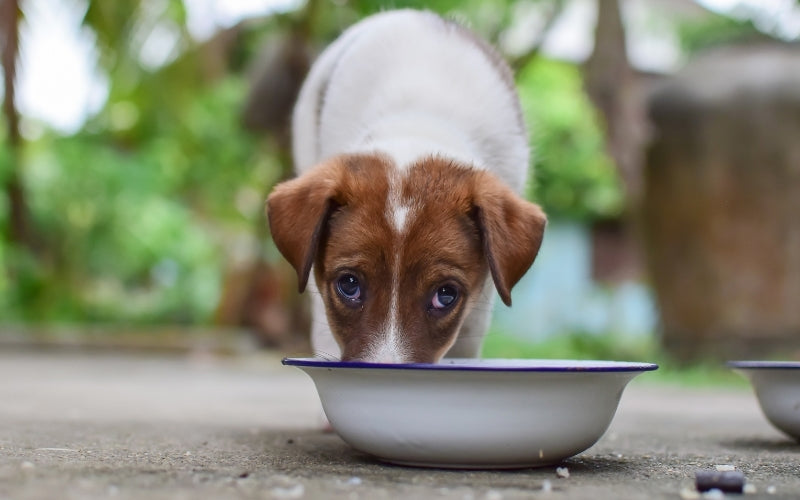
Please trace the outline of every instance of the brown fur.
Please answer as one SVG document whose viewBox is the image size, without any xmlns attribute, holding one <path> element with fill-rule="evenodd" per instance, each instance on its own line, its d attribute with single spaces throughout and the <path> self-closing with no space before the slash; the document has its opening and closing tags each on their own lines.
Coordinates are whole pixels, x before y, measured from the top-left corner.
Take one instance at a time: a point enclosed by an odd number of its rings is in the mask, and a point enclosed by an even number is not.
<svg viewBox="0 0 800 500">
<path fill-rule="evenodd" d="M 533 262 L 541 242 L 546 220 L 539 207 L 520 198 L 490 173 L 461 166 L 446 160 L 430 158 L 415 163 L 402 176 L 402 204 L 414 207 L 401 235 L 391 225 L 386 212 L 394 166 L 388 158 L 377 155 L 344 155 L 331 160 L 298 178 L 279 185 L 268 199 L 268 212 L 273 238 L 279 250 L 297 270 L 300 290 L 304 289 L 312 262 L 317 285 L 325 303 L 329 325 L 342 350 L 342 359 L 362 359 L 367 355 L 374 337 L 384 327 L 392 304 L 392 282 L 398 280 L 398 319 L 404 349 L 412 362 L 434 362 L 441 358 L 452 345 L 470 308 L 490 306 L 475 303 L 489 272 L 504 302 L 510 305 L 510 291 Z M 361 284 L 363 300 L 357 304 L 340 298 L 336 291 L 336 282 L 343 273 L 355 274 Z M 452 308 L 442 312 L 428 307 L 437 289 L 445 284 L 458 288 L 460 297 Z"/>
</svg>

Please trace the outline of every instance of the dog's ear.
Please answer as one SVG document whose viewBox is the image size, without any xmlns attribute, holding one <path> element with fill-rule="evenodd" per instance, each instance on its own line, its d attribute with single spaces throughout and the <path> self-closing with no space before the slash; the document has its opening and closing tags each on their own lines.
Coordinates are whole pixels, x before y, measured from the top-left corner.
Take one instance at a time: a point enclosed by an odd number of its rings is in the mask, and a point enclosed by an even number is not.
<svg viewBox="0 0 800 500">
<path fill-rule="evenodd" d="M 268 198 L 266 205 L 267 216 L 273 240 L 281 253 L 297 271 L 299 292 L 303 292 L 307 284 L 310 271 L 318 249 L 321 237 L 331 213 L 336 206 L 335 197 L 341 173 L 340 162 L 332 161 L 323 163 L 297 178 L 278 184 Z"/>
<path fill-rule="evenodd" d="M 540 207 L 521 198 L 491 174 L 482 171 L 476 178 L 473 206 L 474 216 L 480 232 L 484 251 L 495 286 L 501 298 L 507 306 L 511 305 L 511 289 L 522 277 L 533 263 L 538 253 L 542 241 L 547 219 Z"/>
</svg>

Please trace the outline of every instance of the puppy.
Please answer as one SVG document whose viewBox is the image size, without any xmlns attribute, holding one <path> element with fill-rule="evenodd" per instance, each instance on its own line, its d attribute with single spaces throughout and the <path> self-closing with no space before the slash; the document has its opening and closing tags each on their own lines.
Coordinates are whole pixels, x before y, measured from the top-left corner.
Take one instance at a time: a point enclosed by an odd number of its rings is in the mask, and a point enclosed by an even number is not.
<svg viewBox="0 0 800 500">
<path fill-rule="evenodd" d="M 495 288 L 505 304 L 511 306 L 511 289 L 533 263 L 542 241 L 546 218 L 539 206 L 521 199 L 529 163 L 527 135 L 510 69 L 488 45 L 464 28 L 428 12 L 401 10 L 374 15 L 346 30 L 315 62 L 300 92 L 293 116 L 293 152 L 298 178 L 277 185 L 266 204 L 274 244 L 297 272 L 300 293 L 307 287 L 312 294 L 312 346 L 319 357 L 382 363 L 438 362 L 443 356 L 478 357 L 490 319 Z"/>
</svg>

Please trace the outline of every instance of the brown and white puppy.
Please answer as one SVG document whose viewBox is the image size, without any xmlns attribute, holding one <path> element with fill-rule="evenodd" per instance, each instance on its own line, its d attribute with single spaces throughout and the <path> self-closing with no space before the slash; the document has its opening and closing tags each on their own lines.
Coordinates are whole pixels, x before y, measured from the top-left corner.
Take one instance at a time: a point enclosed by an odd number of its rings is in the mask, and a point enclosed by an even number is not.
<svg viewBox="0 0 800 500">
<path fill-rule="evenodd" d="M 312 343 L 317 356 L 385 363 L 436 362 L 444 356 L 477 357 L 489 323 L 494 296 L 492 283 L 507 306 L 511 304 L 510 291 L 534 261 L 541 243 L 546 219 L 539 207 L 521 198 L 529 162 L 527 136 L 509 68 L 494 51 L 464 28 L 426 12 L 403 10 L 377 14 L 351 27 L 324 52 L 312 68 L 300 92 L 293 119 L 294 155 L 298 177 L 278 185 L 268 199 L 267 208 L 273 241 L 297 272 L 301 292 L 308 286 L 312 293 Z"/>
</svg>

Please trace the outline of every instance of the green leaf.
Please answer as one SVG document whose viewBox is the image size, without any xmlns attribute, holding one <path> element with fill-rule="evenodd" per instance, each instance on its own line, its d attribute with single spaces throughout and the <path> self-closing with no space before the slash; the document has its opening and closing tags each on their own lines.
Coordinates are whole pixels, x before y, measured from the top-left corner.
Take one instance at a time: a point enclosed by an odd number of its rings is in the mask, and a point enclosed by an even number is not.
<svg viewBox="0 0 800 500">
<path fill-rule="evenodd" d="M 530 198 L 542 204 L 546 212 L 552 216 L 581 219 L 613 217 L 621 213 L 624 202 L 620 181 L 614 164 L 606 153 L 604 136 L 593 107 L 582 89 L 582 81 L 579 69 L 571 64 L 553 61 L 538 57 L 521 70 L 518 76 L 518 84 L 523 111 L 529 124 L 532 148 L 532 180 L 528 194 Z"/>
</svg>

